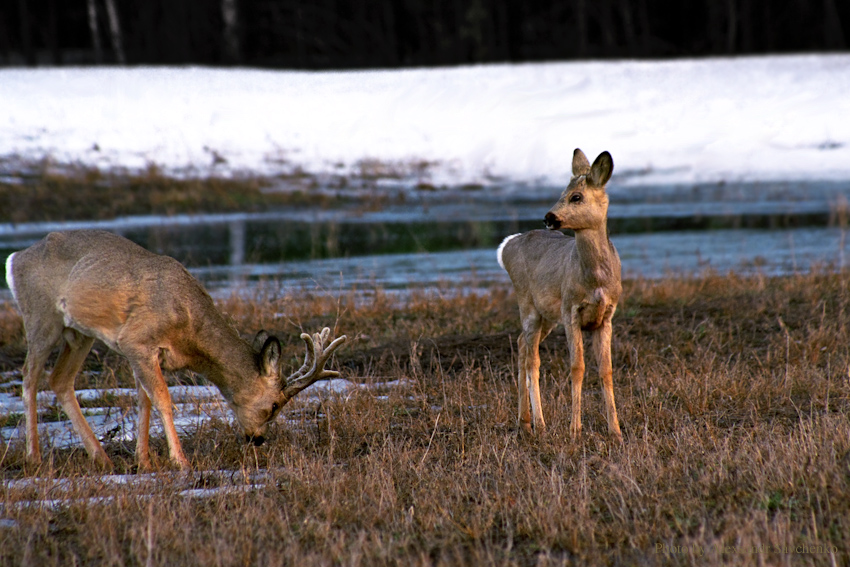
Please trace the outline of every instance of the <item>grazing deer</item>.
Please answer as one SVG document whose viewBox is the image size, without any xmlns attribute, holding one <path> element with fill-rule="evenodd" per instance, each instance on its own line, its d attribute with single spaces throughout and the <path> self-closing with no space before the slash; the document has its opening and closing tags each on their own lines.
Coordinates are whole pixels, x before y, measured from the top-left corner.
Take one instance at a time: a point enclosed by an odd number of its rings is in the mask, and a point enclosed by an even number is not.
<svg viewBox="0 0 850 567">
<path fill-rule="evenodd" d="M 604 188 L 613 171 L 613 160 L 608 152 L 601 153 L 591 166 L 583 152 L 577 148 L 573 156 L 571 181 L 558 201 L 545 216 L 546 229 L 508 236 L 497 249 L 498 263 L 509 273 L 518 300 L 522 330 L 518 340 L 519 366 L 518 382 L 519 398 L 519 425 L 528 433 L 545 430 L 539 390 L 539 344 L 559 322 L 564 325 L 569 349 L 572 399 L 571 439 L 579 439 L 581 432 L 581 391 L 585 367 L 582 331 L 591 331 L 592 345 L 602 383 L 609 433 L 622 442 L 613 393 L 611 350 L 612 320 L 621 292 L 621 265 L 616 249 L 608 238 L 607 227 L 608 198 Z M 573 229 L 575 237 L 566 236 L 556 229 Z"/>
<path fill-rule="evenodd" d="M 262 330 L 250 345 L 218 310 L 201 284 L 176 259 L 152 253 L 120 236 L 103 231 L 81 230 L 64 233 L 52 233 L 32 246 L 9 256 L 6 263 L 7 281 L 22 314 L 28 347 L 23 373 L 23 394 L 26 417 L 27 460 L 38 465 L 41 461 L 37 429 L 36 392 L 47 359 L 55 345 L 61 349 L 48 381 L 91 457 L 98 464 L 111 469 L 112 463 L 84 417 L 74 393 L 74 381 L 96 337 L 128 359 L 136 381 L 140 403 L 136 457 L 141 468 L 150 468 L 149 433 L 151 404 L 155 405 L 163 421 L 171 460 L 183 470 L 191 467 L 181 447 L 173 421 L 172 403 L 162 371 L 186 368 L 203 374 L 218 387 L 235 414 L 247 441 L 262 445 L 267 427 L 281 409 L 296 394 L 318 380 L 339 376 L 338 372 L 324 369 L 329 357 L 347 339 L 343 335 L 327 345 L 329 328 L 313 336 L 302 334 L 307 350 L 305 364 L 288 379 L 280 375 L 281 346 L 279 340 Z"/>
</svg>

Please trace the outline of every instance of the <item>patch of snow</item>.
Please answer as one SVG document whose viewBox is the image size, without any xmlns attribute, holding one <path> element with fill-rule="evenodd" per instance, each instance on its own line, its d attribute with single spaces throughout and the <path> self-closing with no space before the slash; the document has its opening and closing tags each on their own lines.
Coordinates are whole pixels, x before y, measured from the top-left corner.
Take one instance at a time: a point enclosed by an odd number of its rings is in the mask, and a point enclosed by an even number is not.
<svg viewBox="0 0 850 567">
<path fill-rule="evenodd" d="M 88 507 L 111 504 L 120 498 L 127 498 L 123 496 L 101 496 L 85 498 L 21 500 L 9 503 L 0 503 L 0 513 L 11 511 L 34 509 L 58 510 L 74 506 L 84 506 Z M 261 490 L 266 485 L 245 485 L 241 486 L 232 486 L 202 489 L 187 489 L 176 493 L 177 497 L 193 499 L 202 499 L 229 494 L 239 494 Z M 152 498 L 154 494 L 135 494 L 135 498 L 146 500 Z"/>
<path fill-rule="evenodd" d="M 54 479 L 35 477 L 0 481 L 0 485 L 6 494 L 15 491 L 35 491 L 53 496 L 76 494 L 87 491 L 98 492 L 99 496 L 40 499 L 23 499 L 0 504 L 0 514 L 25 509 L 60 509 L 75 505 L 94 506 L 109 504 L 119 498 L 131 497 L 145 500 L 153 497 L 153 493 L 162 494 L 164 488 L 170 488 L 178 498 L 202 499 L 223 495 L 259 491 L 274 483 L 274 477 L 267 469 L 254 471 L 224 470 L 152 473 L 133 475 L 97 475 L 89 477 L 63 478 Z M 13 528 L 18 526 L 13 520 L 0 518 L 0 528 Z M 216 485 L 198 488 L 197 484 Z M 126 491 L 133 488 L 133 492 Z"/>
<path fill-rule="evenodd" d="M 131 388 L 113 388 L 109 389 L 85 389 L 75 392 L 81 402 L 105 401 L 122 397 L 131 397 L 134 402 L 125 408 L 106 405 L 101 407 L 82 407 L 83 414 L 97 436 L 103 441 L 134 441 L 136 437 L 137 409 L 135 404 L 136 390 Z M 210 386 L 174 386 L 169 388 L 173 403 L 175 427 L 180 435 L 191 435 L 205 423 L 213 419 L 234 423 L 234 417 L 217 388 Z M 300 393 L 288 408 L 286 414 L 297 413 L 299 405 L 314 403 L 334 395 L 347 395 L 356 390 L 381 391 L 406 387 L 408 383 L 404 381 L 397 381 L 368 384 L 360 384 L 344 379 L 334 379 L 315 383 Z M 58 448 L 82 447 L 81 442 L 70 421 L 63 420 L 45 422 L 40 417 L 38 426 L 39 436 L 43 445 Z M 16 394 L 0 392 L 0 415 L 23 414 L 25 410 L 22 399 Z M 20 420 L 17 425 L 0 428 L 0 438 L 7 442 L 18 440 L 22 441 L 25 437 L 25 420 Z M 39 391 L 36 397 L 37 406 L 41 410 L 56 408 L 60 404 L 51 390 Z M 150 431 L 152 437 L 164 436 L 164 429 L 157 411 L 152 411 Z M 289 424 L 297 426 L 298 422 L 288 420 Z"/>
</svg>

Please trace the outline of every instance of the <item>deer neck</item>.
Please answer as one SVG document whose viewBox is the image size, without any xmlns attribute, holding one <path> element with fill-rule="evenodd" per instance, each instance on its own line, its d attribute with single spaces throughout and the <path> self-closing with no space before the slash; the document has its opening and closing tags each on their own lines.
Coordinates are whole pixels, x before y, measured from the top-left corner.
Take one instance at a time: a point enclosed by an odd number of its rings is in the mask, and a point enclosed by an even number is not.
<svg viewBox="0 0 850 567">
<path fill-rule="evenodd" d="M 239 336 L 235 329 L 223 319 L 212 324 L 208 320 L 196 332 L 196 355 L 190 368 L 202 374 L 221 390 L 226 399 L 230 400 L 234 394 L 247 384 L 247 376 L 243 375 L 242 369 L 254 368 L 256 361 L 251 346 Z"/>
<path fill-rule="evenodd" d="M 575 239 L 579 265 L 583 280 L 592 288 L 602 287 L 614 279 L 614 259 L 608 236 L 606 223 L 603 222 L 600 226 L 575 231 Z"/>
</svg>

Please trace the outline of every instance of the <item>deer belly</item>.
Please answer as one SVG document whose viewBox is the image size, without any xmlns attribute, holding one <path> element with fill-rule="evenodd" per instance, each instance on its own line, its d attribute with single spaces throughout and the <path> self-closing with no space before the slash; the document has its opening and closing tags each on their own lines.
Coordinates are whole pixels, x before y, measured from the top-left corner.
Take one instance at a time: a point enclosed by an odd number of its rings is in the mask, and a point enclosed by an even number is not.
<svg viewBox="0 0 850 567">
<path fill-rule="evenodd" d="M 57 307 L 62 314 L 64 325 L 86 336 L 93 337 L 101 340 L 114 350 L 117 350 L 117 336 L 123 322 L 119 316 L 120 312 L 113 309 L 108 305 L 77 302 L 70 298 L 62 297 L 57 303 Z"/>
</svg>

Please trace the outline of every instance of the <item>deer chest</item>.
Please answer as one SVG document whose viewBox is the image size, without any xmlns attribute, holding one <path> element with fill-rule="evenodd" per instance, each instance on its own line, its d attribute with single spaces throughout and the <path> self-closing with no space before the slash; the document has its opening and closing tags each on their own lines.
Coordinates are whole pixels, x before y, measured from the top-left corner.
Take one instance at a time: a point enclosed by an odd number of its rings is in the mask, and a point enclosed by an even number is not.
<svg viewBox="0 0 850 567">
<path fill-rule="evenodd" d="M 602 288 L 597 288 L 592 295 L 580 303 L 577 309 L 577 315 L 579 319 L 579 323 L 582 330 L 593 331 L 601 327 L 604 321 L 612 317 L 616 304 L 610 299 Z"/>
</svg>

